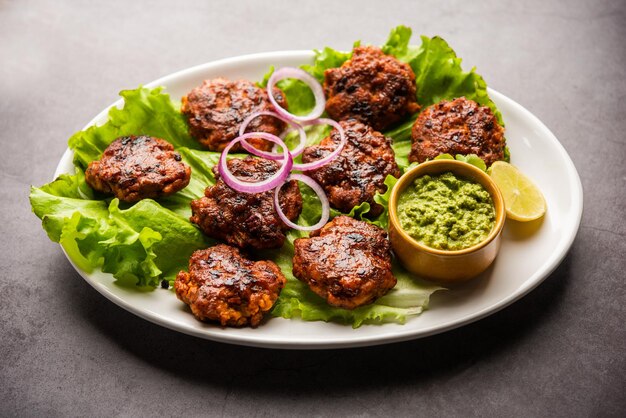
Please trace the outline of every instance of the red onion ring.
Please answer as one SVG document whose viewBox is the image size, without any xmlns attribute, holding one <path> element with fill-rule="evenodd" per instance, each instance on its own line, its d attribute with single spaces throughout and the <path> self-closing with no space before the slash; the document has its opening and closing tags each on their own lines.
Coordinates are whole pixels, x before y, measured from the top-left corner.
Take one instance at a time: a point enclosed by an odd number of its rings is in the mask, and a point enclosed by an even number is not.
<svg viewBox="0 0 626 418">
<path fill-rule="evenodd" d="M 255 193 L 259 193 L 271 190 L 283 184 L 285 180 L 289 175 L 293 165 L 293 159 L 288 149 L 283 141 L 277 136 L 267 133 L 247 133 L 232 140 L 223 150 L 219 160 L 218 167 L 219 174 L 227 185 L 238 192 Z M 283 163 L 277 172 L 269 178 L 259 182 L 247 182 L 240 180 L 233 175 L 227 167 L 226 158 L 227 154 L 234 145 L 239 142 L 245 143 L 245 140 L 260 137 L 276 144 L 283 148 Z"/>
<path fill-rule="evenodd" d="M 321 186 L 311 178 L 305 175 L 299 174 L 292 174 L 285 179 L 285 183 L 291 180 L 295 180 L 303 182 L 313 189 L 313 190 L 317 195 L 322 205 L 322 214 L 320 220 L 315 225 L 309 226 L 301 226 L 290 221 L 282 211 L 279 201 L 279 194 L 281 189 L 284 184 L 279 187 L 276 187 L 274 195 L 274 207 L 279 217 L 285 224 L 291 228 L 304 231 L 311 231 L 319 229 L 327 223 L 330 216 L 330 205 L 327 197 Z"/>
<path fill-rule="evenodd" d="M 339 123 L 331 119 L 324 118 L 320 118 L 315 120 L 304 123 L 304 125 L 310 125 L 327 124 L 332 126 L 339 132 L 340 138 L 340 143 L 330 154 L 318 160 L 309 163 L 297 164 L 293 164 L 293 170 L 307 171 L 316 169 L 328 163 L 338 156 L 345 145 L 347 141 L 344 130 Z"/>
<path fill-rule="evenodd" d="M 271 111 L 260 111 L 252 114 L 245 119 L 240 126 L 239 133 L 240 136 L 244 135 L 247 127 L 252 120 L 260 116 L 272 116 L 290 125 L 293 129 L 298 130 L 300 137 L 300 141 L 297 147 L 293 150 L 291 152 L 292 157 L 296 157 L 302 153 L 306 144 L 306 134 L 302 126 L 296 122 Z M 278 145 L 276 143 L 270 152 L 259 150 L 251 145 L 246 141 L 242 139 L 241 143 L 242 147 L 249 152 L 257 156 L 272 160 L 280 160 L 285 157 L 277 152 Z M 260 132 L 256 135 L 261 138 L 265 139 Z M 284 139 L 284 137 L 281 133 L 280 139 Z M 285 131 L 285 135 L 289 130 Z"/>
<path fill-rule="evenodd" d="M 325 96 L 321 85 L 314 77 L 302 69 L 290 67 L 283 67 L 273 72 L 268 81 L 267 88 L 268 94 L 270 101 L 278 113 L 288 119 L 301 122 L 313 120 L 321 116 L 325 108 Z M 283 108 L 278 104 L 273 95 L 273 90 L 276 83 L 284 78 L 290 78 L 297 79 L 303 82 L 312 90 L 315 100 L 315 106 L 311 112 L 307 115 L 301 116 L 294 115 Z"/>
<path fill-rule="evenodd" d="M 304 142 L 301 142 L 302 146 L 300 149 L 300 143 L 292 153 L 292 157 L 296 157 L 300 155 L 304 150 L 306 143 L 306 132 Z M 284 141 L 288 134 L 292 132 L 297 129 L 292 128 L 288 128 L 278 136 Z M 271 152 L 273 153 L 277 153 L 279 148 L 275 143 L 272 147 Z M 291 121 L 295 124 L 297 122 L 293 121 Z M 295 150 L 298 153 L 294 153 Z M 282 160 L 282 155 L 280 157 Z"/>
</svg>

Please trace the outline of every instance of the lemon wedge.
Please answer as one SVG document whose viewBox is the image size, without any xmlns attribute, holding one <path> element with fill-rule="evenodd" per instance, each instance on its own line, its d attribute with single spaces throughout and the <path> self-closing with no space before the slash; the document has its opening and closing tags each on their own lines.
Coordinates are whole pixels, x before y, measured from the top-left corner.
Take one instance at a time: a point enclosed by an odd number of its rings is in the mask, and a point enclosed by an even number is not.
<svg viewBox="0 0 626 418">
<path fill-rule="evenodd" d="M 512 165 L 503 161 L 495 161 L 489 169 L 488 173 L 500 189 L 504 199 L 507 217 L 514 220 L 525 222 L 535 220 L 541 218 L 546 213 L 546 202 L 541 192 L 533 182 L 516 168 Z"/>
</svg>

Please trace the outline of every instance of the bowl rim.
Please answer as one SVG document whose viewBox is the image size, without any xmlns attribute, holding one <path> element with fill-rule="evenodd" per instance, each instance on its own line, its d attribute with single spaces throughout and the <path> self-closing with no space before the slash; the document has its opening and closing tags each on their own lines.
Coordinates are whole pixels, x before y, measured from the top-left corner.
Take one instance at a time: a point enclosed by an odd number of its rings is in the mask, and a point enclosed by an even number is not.
<svg viewBox="0 0 626 418">
<path fill-rule="evenodd" d="M 503 197 L 500 190 L 496 184 L 486 172 L 471 164 L 462 161 L 450 159 L 441 159 L 423 162 L 404 173 L 398 180 L 392 190 L 389 202 L 389 222 L 406 243 L 410 244 L 417 249 L 434 255 L 451 257 L 462 256 L 478 251 L 488 245 L 500 234 L 503 229 L 506 218 L 506 212 Z M 438 173 L 451 172 L 457 176 L 466 178 L 468 176 L 458 172 L 459 166 L 474 173 L 476 178 L 471 180 L 476 181 L 489 192 L 493 202 L 496 218 L 494 226 L 486 238 L 473 246 L 458 250 L 444 250 L 433 248 L 419 242 L 409 235 L 401 226 L 396 209 L 399 196 L 413 180 L 422 175 L 427 168 L 439 166 Z"/>
</svg>

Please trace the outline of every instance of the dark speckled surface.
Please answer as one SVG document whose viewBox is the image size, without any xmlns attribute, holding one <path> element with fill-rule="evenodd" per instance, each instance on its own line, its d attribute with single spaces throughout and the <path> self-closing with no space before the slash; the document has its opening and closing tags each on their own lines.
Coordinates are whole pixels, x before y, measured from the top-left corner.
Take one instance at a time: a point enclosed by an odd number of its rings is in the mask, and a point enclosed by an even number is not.
<svg viewBox="0 0 626 418">
<path fill-rule="evenodd" d="M 38 2 L 0 0 L 0 200 L 2 207 L 0 254 L 0 416 L 152 416 L 156 415 L 277 416 L 626 416 L 626 221 L 626 5 L 625 1 L 440 2 L 397 1 L 235 2 Z M 537 289 L 510 307 L 477 323 L 440 335 L 405 343 L 353 350 L 298 352 L 255 349 L 219 344 L 182 335 L 141 320 L 104 299 L 75 273 L 58 246 L 48 240 L 28 205 L 28 187 L 49 181 L 71 135 L 116 98 L 117 92 L 183 68 L 221 58 L 262 51 L 317 48 L 326 45 L 348 48 L 355 39 L 383 43 L 390 28 L 401 22 L 411 26 L 418 33 L 443 35 L 464 59 L 465 67 L 476 66 L 491 86 L 527 107 L 556 134 L 577 166 L 585 192 L 585 211 L 578 237 L 562 265 Z"/>
</svg>

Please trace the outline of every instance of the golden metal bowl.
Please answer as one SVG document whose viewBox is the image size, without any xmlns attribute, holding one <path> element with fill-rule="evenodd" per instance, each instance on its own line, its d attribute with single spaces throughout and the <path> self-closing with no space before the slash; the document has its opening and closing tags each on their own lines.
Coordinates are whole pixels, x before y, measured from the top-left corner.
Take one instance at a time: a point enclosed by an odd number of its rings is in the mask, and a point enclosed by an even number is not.
<svg viewBox="0 0 626 418">
<path fill-rule="evenodd" d="M 470 164 L 455 160 L 434 160 L 420 164 L 407 172 L 399 179 L 392 191 L 389 204 L 389 235 L 392 246 L 397 257 L 405 268 L 418 276 L 444 284 L 452 284 L 462 282 L 475 277 L 488 268 L 494 260 L 499 252 L 502 232 L 506 217 L 505 207 L 502 195 L 495 183 L 485 172 Z M 431 248 L 413 239 L 402 228 L 398 219 L 397 208 L 398 199 L 401 193 L 417 178 L 424 175 L 436 175 L 450 171 L 457 176 L 480 183 L 489 193 L 493 201 L 496 217 L 494 227 L 486 239 L 475 245 L 461 250 L 450 251 Z"/>
</svg>

